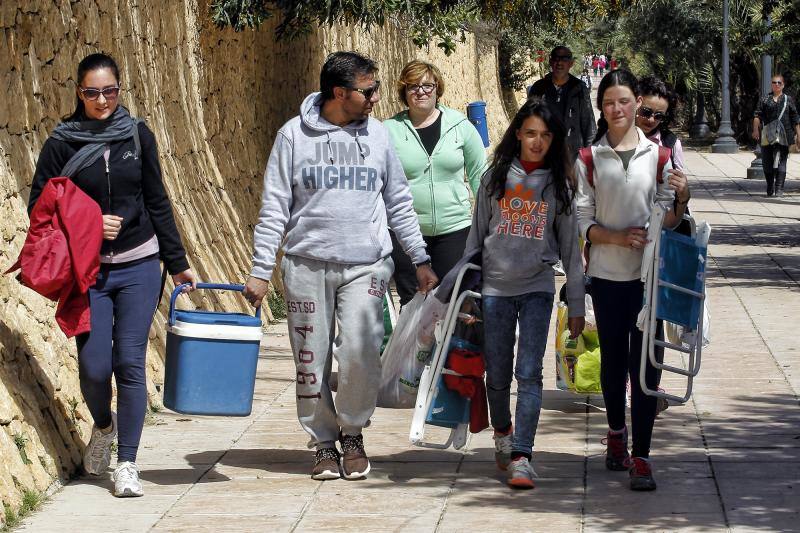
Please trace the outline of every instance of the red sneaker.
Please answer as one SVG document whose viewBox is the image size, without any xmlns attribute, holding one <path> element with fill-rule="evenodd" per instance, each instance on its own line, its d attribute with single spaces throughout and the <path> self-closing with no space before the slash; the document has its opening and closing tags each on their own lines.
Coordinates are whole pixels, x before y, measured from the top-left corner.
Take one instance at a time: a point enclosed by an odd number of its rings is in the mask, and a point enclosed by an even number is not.
<svg viewBox="0 0 800 533">
<path fill-rule="evenodd" d="M 657 488 L 656 483 L 653 477 L 650 463 L 648 459 L 637 457 L 632 458 L 632 465 L 629 471 L 630 479 L 630 489 L 636 491 L 652 491 Z"/>
<path fill-rule="evenodd" d="M 609 430 L 606 438 L 600 441 L 607 446 L 606 457 L 606 465 L 607 469 L 615 471 L 621 471 L 628 470 L 631 465 L 631 461 L 627 446 L 628 438 L 627 428 L 624 428 L 622 432 L 613 432 Z"/>
</svg>

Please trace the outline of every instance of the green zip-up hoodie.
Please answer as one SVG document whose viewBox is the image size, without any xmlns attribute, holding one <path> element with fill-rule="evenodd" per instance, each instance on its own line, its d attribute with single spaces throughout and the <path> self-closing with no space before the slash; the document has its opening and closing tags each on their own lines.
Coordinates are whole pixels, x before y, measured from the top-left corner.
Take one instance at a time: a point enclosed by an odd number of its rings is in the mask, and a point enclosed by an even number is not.
<svg viewBox="0 0 800 533">
<path fill-rule="evenodd" d="M 437 107 L 441 112 L 441 135 L 430 157 L 409 118 L 407 109 L 384 122 L 407 177 L 413 198 L 414 208 L 419 218 L 420 228 L 424 236 L 435 236 L 449 233 L 471 226 L 471 204 L 465 178 L 474 195 L 478 190 L 481 178 L 486 166 L 486 153 L 479 133 L 463 114 L 438 103 Z"/>
</svg>

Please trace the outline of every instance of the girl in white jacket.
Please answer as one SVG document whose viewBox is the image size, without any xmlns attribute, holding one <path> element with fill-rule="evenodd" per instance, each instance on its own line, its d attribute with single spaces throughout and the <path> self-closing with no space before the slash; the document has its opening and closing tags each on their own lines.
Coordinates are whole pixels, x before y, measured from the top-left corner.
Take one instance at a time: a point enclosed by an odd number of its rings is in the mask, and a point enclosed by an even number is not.
<svg viewBox="0 0 800 533">
<path fill-rule="evenodd" d="M 601 381 L 609 426 L 606 465 L 609 470 L 629 470 L 631 490 L 654 490 L 656 486 L 648 458 L 656 410 L 656 399 L 643 393 L 639 384 L 640 351 L 643 336 L 636 326 L 636 318 L 643 301 L 643 284 L 640 279 L 643 250 L 647 241 L 645 226 L 656 201 L 667 201 L 673 206 L 665 217 L 665 227 L 675 227 L 680 221 L 689 198 L 686 176 L 666 161 L 662 176 L 658 176 L 658 145 L 649 140 L 635 125 L 636 112 L 641 103 L 635 76 L 627 70 L 614 70 L 604 77 L 598 88 L 598 106 L 601 110 L 597 136 L 592 147 L 591 169 L 579 157 L 575 167 L 578 182 L 577 211 L 581 235 L 591 244 L 588 272 L 592 279 L 592 294 L 602 354 Z M 626 379 L 629 374 L 631 383 L 632 459 L 628 451 L 625 412 Z M 645 375 L 649 387 L 657 388 L 658 372 L 649 363 Z"/>
</svg>

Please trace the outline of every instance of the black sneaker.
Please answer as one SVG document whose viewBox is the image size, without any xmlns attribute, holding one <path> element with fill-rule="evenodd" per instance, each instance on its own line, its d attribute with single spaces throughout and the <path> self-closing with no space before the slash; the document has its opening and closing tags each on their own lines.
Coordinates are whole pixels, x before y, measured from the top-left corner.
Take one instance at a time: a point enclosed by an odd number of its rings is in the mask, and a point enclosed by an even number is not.
<svg viewBox="0 0 800 533">
<path fill-rule="evenodd" d="M 339 468 L 340 455 L 336 448 L 324 448 L 316 451 L 315 462 L 311 477 L 316 480 L 328 480 L 339 479 L 341 476 Z"/>
<path fill-rule="evenodd" d="M 636 491 L 651 491 L 656 490 L 657 486 L 653 476 L 649 460 L 635 456 L 632 460 L 632 465 L 629 471 L 630 479 L 630 489 Z"/>
<path fill-rule="evenodd" d="M 364 450 L 363 439 L 362 435 L 353 436 L 341 434 L 340 440 L 342 451 L 341 467 L 344 478 L 351 480 L 364 478 L 371 468 L 369 460 Z"/>
</svg>

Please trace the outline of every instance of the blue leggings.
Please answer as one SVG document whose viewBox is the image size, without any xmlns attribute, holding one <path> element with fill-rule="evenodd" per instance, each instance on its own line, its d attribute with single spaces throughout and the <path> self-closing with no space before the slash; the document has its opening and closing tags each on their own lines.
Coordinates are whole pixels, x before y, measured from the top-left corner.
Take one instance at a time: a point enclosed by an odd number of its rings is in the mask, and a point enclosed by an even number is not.
<svg viewBox="0 0 800 533">
<path fill-rule="evenodd" d="M 114 265 L 102 265 L 96 283 L 89 291 L 91 315 L 91 331 L 77 338 L 79 357 L 79 374 L 81 390 L 96 425 L 102 428 L 111 425 L 112 373 L 117 385 L 118 440 L 118 461 L 135 461 L 143 426 L 147 402 L 145 359 L 149 330 L 159 294 L 160 282 L 160 265 L 156 256 L 144 260 Z"/>
</svg>

